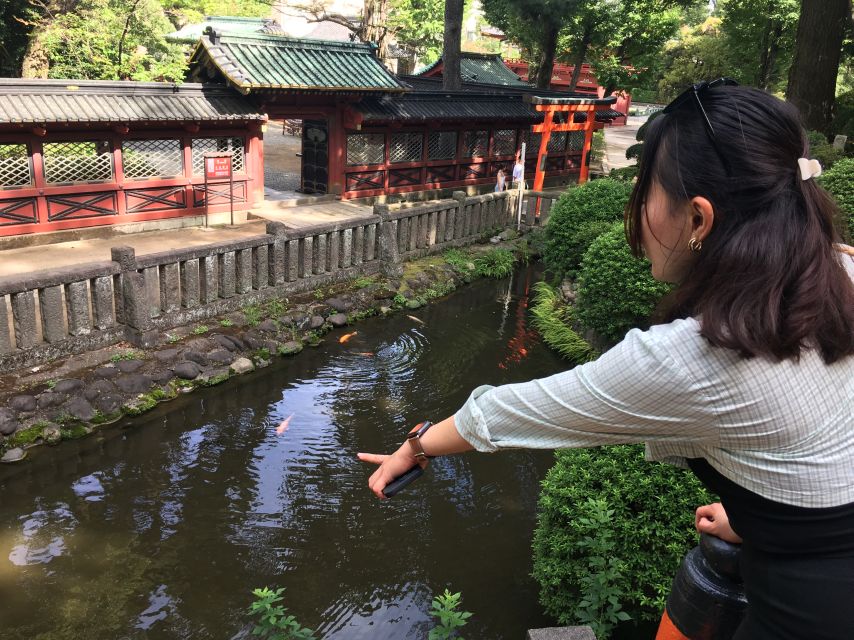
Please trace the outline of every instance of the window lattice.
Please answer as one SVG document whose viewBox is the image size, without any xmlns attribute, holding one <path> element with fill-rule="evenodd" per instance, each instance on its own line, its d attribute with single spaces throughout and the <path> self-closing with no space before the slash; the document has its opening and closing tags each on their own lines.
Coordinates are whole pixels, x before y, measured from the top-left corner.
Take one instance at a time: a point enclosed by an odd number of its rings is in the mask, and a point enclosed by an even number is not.
<svg viewBox="0 0 854 640">
<path fill-rule="evenodd" d="M 485 157 L 488 153 L 489 135 L 488 131 L 466 131 L 464 138 L 464 157 Z"/>
<path fill-rule="evenodd" d="M 385 150 L 385 134 L 381 133 L 361 133 L 347 135 L 347 165 L 358 165 L 381 164 L 384 162 Z"/>
<path fill-rule="evenodd" d="M 516 130 L 512 129 L 507 129 L 503 130 L 495 130 L 493 134 L 493 155 L 511 155 L 515 153 Z"/>
<path fill-rule="evenodd" d="M 45 178 L 47 183 L 83 182 L 109 180 L 113 178 L 113 168 L 112 155 L 108 141 L 87 141 L 83 142 L 63 142 L 45 143 L 43 147 Z"/>
<path fill-rule="evenodd" d="M 585 131 L 572 131 L 568 133 L 568 153 L 582 153 L 585 139 Z"/>
<path fill-rule="evenodd" d="M 428 138 L 428 160 L 440 160 L 453 159 L 456 155 L 457 137 L 457 133 L 453 131 L 444 131 L 440 132 L 430 132 Z"/>
<path fill-rule="evenodd" d="M 541 133 L 534 133 L 530 131 L 524 131 L 522 134 L 522 142 L 526 142 L 526 155 L 536 155 L 538 154 L 541 141 Z"/>
<path fill-rule="evenodd" d="M 566 134 L 568 132 L 552 132 L 547 145 L 547 149 L 549 153 L 561 153 L 565 152 L 567 139 Z"/>
<path fill-rule="evenodd" d="M 217 137 L 215 138 L 194 138 L 192 141 L 192 163 L 194 175 L 204 175 L 204 154 L 212 152 L 232 152 L 232 169 L 234 173 L 245 171 L 244 146 L 244 142 L 242 138 L 234 137 Z"/>
<path fill-rule="evenodd" d="M 154 140 L 129 140 L 122 143 L 122 156 L 124 173 L 127 178 L 142 178 L 164 176 L 177 176 L 183 174 L 183 155 L 180 140 L 174 139 L 158 139 Z"/>
<path fill-rule="evenodd" d="M 31 165 L 26 144 L 0 144 L 0 187 L 7 187 L 26 186 L 32 184 L 32 178 Z"/>
<path fill-rule="evenodd" d="M 411 162 L 420 161 L 422 157 L 423 143 L 423 134 L 419 133 L 399 133 L 391 135 L 389 149 L 390 163 L 403 162 Z"/>
</svg>

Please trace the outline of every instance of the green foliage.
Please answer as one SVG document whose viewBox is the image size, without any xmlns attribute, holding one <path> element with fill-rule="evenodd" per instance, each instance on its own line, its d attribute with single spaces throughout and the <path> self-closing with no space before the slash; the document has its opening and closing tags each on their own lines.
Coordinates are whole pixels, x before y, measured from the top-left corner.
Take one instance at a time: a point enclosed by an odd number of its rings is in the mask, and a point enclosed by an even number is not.
<svg viewBox="0 0 854 640">
<path fill-rule="evenodd" d="M 735 67 L 730 54 L 729 43 L 721 34 L 719 18 L 709 18 L 702 24 L 682 34 L 681 38 L 667 44 L 662 53 L 662 75 L 658 85 L 660 103 L 668 103 L 688 86 L 697 81 L 722 77 L 731 77 L 743 83 L 744 78 L 739 68 Z"/>
<path fill-rule="evenodd" d="M 834 148 L 828 141 L 824 133 L 817 131 L 808 131 L 807 135 L 809 146 L 809 157 L 819 160 L 821 165 L 824 170 L 830 169 L 834 164 L 838 160 L 843 156 L 842 152 Z"/>
<path fill-rule="evenodd" d="M 363 289 L 368 287 L 374 284 L 374 279 L 371 277 L 360 276 L 353 281 L 352 286 L 355 289 Z"/>
<path fill-rule="evenodd" d="M 263 316 L 263 311 L 259 305 L 255 304 L 251 304 L 244 307 L 242 310 L 247 324 L 252 327 L 257 326 L 260 322 Z"/>
<path fill-rule="evenodd" d="M 110 361 L 114 363 L 121 361 L 136 360 L 140 360 L 145 358 L 145 353 L 140 351 L 130 350 L 124 350 L 111 356 Z"/>
<path fill-rule="evenodd" d="M 219 322 L 220 326 L 227 328 L 231 327 L 235 324 L 234 323 L 233 321 L 227 318 L 223 319 L 222 318 Z"/>
<path fill-rule="evenodd" d="M 266 303 L 265 306 L 266 314 L 270 317 L 278 317 L 282 315 L 287 308 L 288 300 L 285 298 L 273 298 Z"/>
<path fill-rule="evenodd" d="M 648 319 L 658 302 L 670 289 L 669 285 L 657 281 L 652 278 L 648 261 L 634 258 L 626 241 L 622 223 L 615 223 L 611 229 L 594 240 L 583 257 L 578 280 L 577 317 L 583 326 L 594 331 L 607 341 L 614 342 L 621 340 L 630 328 L 646 326 Z"/>
<path fill-rule="evenodd" d="M 601 179 L 588 182 L 570 189 L 559 198 L 552 208 L 550 217 L 545 229 L 545 245 L 543 255 L 544 262 L 549 271 L 560 277 L 577 275 L 577 269 L 588 246 L 595 238 L 608 229 L 613 222 L 621 219 L 632 188 L 631 184 L 609 179 Z"/>
<path fill-rule="evenodd" d="M 608 177 L 611 179 L 626 182 L 632 183 L 638 174 L 638 167 L 636 164 L 623 167 L 611 169 Z"/>
<path fill-rule="evenodd" d="M 456 630 L 466 625 L 468 620 L 473 614 L 466 611 L 458 611 L 461 601 L 461 592 L 452 594 L 447 588 L 443 594 L 434 598 L 431 606 L 430 615 L 438 619 L 438 624 L 428 633 L 428 640 L 446 640 L 452 638 L 463 640 Z"/>
<path fill-rule="evenodd" d="M 406 305 L 407 301 L 406 297 L 400 293 L 396 293 L 393 299 L 393 304 L 398 307 L 402 307 Z"/>
<path fill-rule="evenodd" d="M 545 343 L 564 357 L 575 363 L 582 363 L 595 359 L 598 355 L 574 329 L 571 307 L 562 300 L 557 291 L 546 283 L 542 281 L 534 284 L 534 300 L 531 310 L 534 326 L 541 335 Z"/>
<path fill-rule="evenodd" d="M 646 463 L 643 458 L 643 446 L 633 445 L 557 451 L 555 464 L 546 476 L 540 496 L 538 522 L 533 541 L 534 560 L 533 575 L 540 585 L 540 600 L 546 611 L 561 624 L 579 623 L 578 615 L 600 610 L 620 618 L 611 597 L 615 597 L 634 619 L 655 620 L 660 617 L 673 575 L 685 553 L 696 544 L 693 522 L 694 508 L 713 499 L 689 472 L 667 465 Z M 617 559 L 617 564 L 599 562 L 599 550 L 618 540 L 607 556 Z M 603 508 L 613 513 L 607 518 L 601 518 Z M 597 498 L 593 506 L 589 501 L 591 497 Z"/>
<path fill-rule="evenodd" d="M 195 335 L 201 335 L 206 333 L 209 331 L 209 327 L 206 325 L 202 324 L 195 327 L 192 332 Z"/>
<path fill-rule="evenodd" d="M 850 90 L 842 93 L 836 97 L 836 114 L 831 124 L 831 128 L 830 132 L 831 136 L 840 135 L 846 135 L 848 139 L 846 146 L 849 150 L 854 148 L 854 90 Z M 850 46 L 854 49 L 854 43 Z"/>
<path fill-rule="evenodd" d="M 425 64 L 430 64 L 439 58 L 442 52 L 444 31 L 444 0 L 389 0 L 390 10 L 387 24 L 394 33 L 398 44 L 417 56 Z"/>
<path fill-rule="evenodd" d="M 503 278 L 508 276 L 512 273 L 516 258 L 512 251 L 502 248 L 497 248 L 482 254 L 475 259 L 475 266 L 478 275 L 487 277 L 498 278 Z"/>
<path fill-rule="evenodd" d="M 607 500 L 589 498 L 578 508 L 581 515 L 577 516 L 579 540 L 576 545 L 585 553 L 582 562 L 586 562 L 588 572 L 580 577 L 579 586 L 580 599 L 573 610 L 573 616 L 580 624 L 589 625 L 598 639 L 605 640 L 618 623 L 632 619 L 622 608 L 620 601 L 624 594 L 619 584 L 624 581 L 624 562 L 615 556 L 618 546 L 611 523 L 616 510 L 608 508 Z"/>
<path fill-rule="evenodd" d="M 475 262 L 470 254 L 459 249 L 448 249 L 443 255 L 444 259 L 465 282 L 470 282 L 477 273 L 477 268 Z"/>
<path fill-rule="evenodd" d="M 256 599 L 249 608 L 249 613 L 258 620 L 253 629 L 252 634 L 270 640 L 312 640 L 314 636 L 312 629 L 302 627 L 293 615 L 289 615 L 286 608 L 279 604 L 283 599 L 282 595 L 284 588 L 273 590 L 265 587 L 256 589 L 252 592 Z"/>
<path fill-rule="evenodd" d="M 839 206 L 843 218 L 838 226 L 841 233 L 849 243 L 854 241 L 854 158 L 846 158 L 836 162 L 832 168 L 822 174 L 819 178 L 819 184 L 831 194 Z"/>
</svg>

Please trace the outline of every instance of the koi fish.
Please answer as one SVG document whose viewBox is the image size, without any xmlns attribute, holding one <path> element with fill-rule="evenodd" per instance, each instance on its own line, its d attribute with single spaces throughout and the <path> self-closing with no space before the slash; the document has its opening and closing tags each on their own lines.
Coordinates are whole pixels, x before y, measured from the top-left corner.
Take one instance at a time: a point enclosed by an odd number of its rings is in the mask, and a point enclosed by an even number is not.
<svg viewBox="0 0 854 640">
<path fill-rule="evenodd" d="M 368 357 L 373 357 L 374 355 L 374 353 L 370 352 L 358 352 L 356 355 Z"/>
<path fill-rule="evenodd" d="M 339 343 L 343 344 L 349 341 L 353 336 L 357 335 L 358 331 L 353 331 L 355 332 L 348 333 L 344 335 L 339 338 Z"/>
<path fill-rule="evenodd" d="M 294 414 L 289 415 L 276 429 L 276 434 L 281 435 L 287 431 L 290 422 Z"/>
<path fill-rule="evenodd" d="M 414 321 L 422 325 L 426 324 L 423 321 L 417 317 L 411 315 L 407 315 L 406 317 L 413 321 Z"/>
</svg>

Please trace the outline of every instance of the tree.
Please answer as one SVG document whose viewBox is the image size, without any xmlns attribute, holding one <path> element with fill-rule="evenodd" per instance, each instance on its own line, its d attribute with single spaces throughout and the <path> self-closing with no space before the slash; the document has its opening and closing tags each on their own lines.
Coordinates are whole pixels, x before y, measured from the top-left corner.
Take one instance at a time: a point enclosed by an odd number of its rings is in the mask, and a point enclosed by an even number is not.
<svg viewBox="0 0 854 640">
<path fill-rule="evenodd" d="M 363 42 L 374 42 L 377 46 L 378 57 L 384 61 L 388 61 L 388 44 L 390 33 L 388 25 L 388 0 L 365 0 L 361 16 L 350 16 L 330 11 L 331 0 L 312 0 L 307 3 L 290 5 L 290 8 L 308 14 L 308 22 L 330 22 L 344 26 L 352 32 L 354 39 Z"/>
<path fill-rule="evenodd" d="M 445 0 L 443 58 L 443 90 L 457 90 L 461 88 L 461 81 L 460 60 L 463 8 L 464 0 Z"/>
<path fill-rule="evenodd" d="M 416 57 L 426 63 L 434 62 L 441 56 L 443 43 L 444 21 L 444 0 L 391 0 L 391 7 L 388 24 L 398 45 L 404 49 L 409 55 L 407 71 L 411 72 Z"/>
<path fill-rule="evenodd" d="M 721 34 L 719 18 L 708 18 L 704 23 L 692 29 L 686 29 L 681 38 L 665 47 L 662 56 L 664 60 L 663 72 L 658 84 L 658 99 L 663 102 L 669 102 L 687 86 L 700 80 L 729 76 L 741 82 L 743 79 L 739 68 L 734 67 L 729 53 L 728 44 Z"/>
<path fill-rule="evenodd" d="M 851 19 L 850 0 L 802 0 L 800 18 L 797 30 L 794 59 L 790 72 L 786 98 L 800 110 L 806 128 L 827 132 L 832 119 L 837 76 L 839 69 L 842 45 L 847 24 Z"/>
<path fill-rule="evenodd" d="M 800 8 L 798 0 L 727 0 L 721 7 L 721 28 L 734 61 L 740 60 L 748 63 L 744 80 L 755 86 L 768 90 L 785 83 L 785 77 L 791 63 Z"/>
</svg>

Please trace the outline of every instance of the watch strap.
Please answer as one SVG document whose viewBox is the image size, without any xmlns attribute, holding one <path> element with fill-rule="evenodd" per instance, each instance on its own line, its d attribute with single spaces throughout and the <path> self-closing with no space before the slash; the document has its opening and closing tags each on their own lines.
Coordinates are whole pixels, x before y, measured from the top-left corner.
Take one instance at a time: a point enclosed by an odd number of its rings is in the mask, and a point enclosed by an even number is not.
<svg viewBox="0 0 854 640">
<path fill-rule="evenodd" d="M 423 448 L 423 446 L 420 439 L 432 425 L 432 423 L 428 421 L 423 422 L 418 424 L 411 430 L 407 436 L 407 440 L 409 443 L 415 458 L 420 461 L 429 459 Z"/>
</svg>

